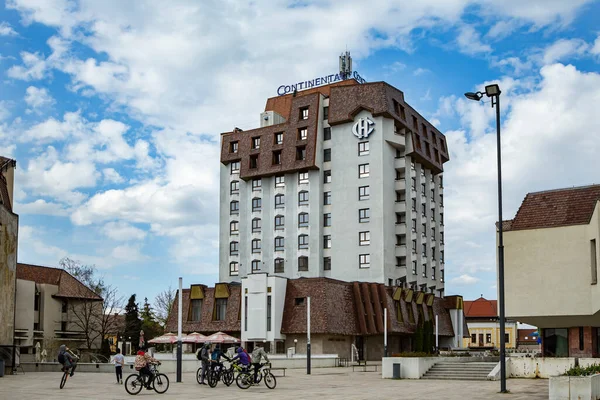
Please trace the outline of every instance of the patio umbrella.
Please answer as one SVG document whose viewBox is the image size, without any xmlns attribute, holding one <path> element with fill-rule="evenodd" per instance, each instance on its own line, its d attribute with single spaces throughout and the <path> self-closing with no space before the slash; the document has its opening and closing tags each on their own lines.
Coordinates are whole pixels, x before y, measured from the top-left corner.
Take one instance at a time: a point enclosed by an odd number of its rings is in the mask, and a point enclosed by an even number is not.
<svg viewBox="0 0 600 400">
<path fill-rule="evenodd" d="M 197 332 L 193 332 L 182 338 L 182 342 L 185 343 L 204 343 L 206 340 L 206 336 L 201 334 Z"/>
<path fill-rule="evenodd" d="M 215 343 L 238 343 L 241 341 L 240 340 L 232 336 L 226 334 L 222 332 L 218 332 L 206 337 L 205 340 L 206 342 Z"/>
<path fill-rule="evenodd" d="M 149 343 L 158 344 L 172 344 L 177 342 L 177 337 L 178 336 L 173 333 L 167 333 L 163 335 L 149 340 Z"/>
</svg>

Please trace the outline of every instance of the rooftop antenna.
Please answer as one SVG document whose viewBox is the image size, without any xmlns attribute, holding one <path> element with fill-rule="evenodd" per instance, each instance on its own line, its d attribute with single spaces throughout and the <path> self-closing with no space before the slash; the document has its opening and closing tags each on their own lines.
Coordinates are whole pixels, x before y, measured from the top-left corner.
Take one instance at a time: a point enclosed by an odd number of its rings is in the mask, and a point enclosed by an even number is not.
<svg viewBox="0 0 600 400">
<path fill-rule="evenodd" d="M 350 55 L 350 52 L 346 50 L 345 53 L 342 53 L 339 58 L 339 62 L 340 76 L 341 76 L 343 80 L 349 79 L 351 77 L 352 71 L 352 59 Z"/>
</svg>

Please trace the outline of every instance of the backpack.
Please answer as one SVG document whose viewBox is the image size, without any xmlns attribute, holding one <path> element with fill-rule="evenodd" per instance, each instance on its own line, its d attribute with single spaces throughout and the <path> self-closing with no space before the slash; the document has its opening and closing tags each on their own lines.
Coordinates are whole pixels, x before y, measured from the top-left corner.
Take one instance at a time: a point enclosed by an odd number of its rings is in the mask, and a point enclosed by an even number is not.
<svg viewBox="0 0 600 400">
<path fill-rule="evenodd" d="M 64 364 L 65 362 L 65 357 L 64 353 L 60 353 L 59 355 L 58 353 L 58 361 L 60 364 Z"/>
<path fill-rule="evenodd" d="M 202 359 L 201 355 L 202 351 L 202 349 L 201 349 L 197 351 L 196 356 L 198 360 L 201 360 Z"/>
<path fill-rule="evenodd" d="M 212 356 L 211 354 L 211 359 L 214 361 L 219 361 L 219 357 L 220 355 L 219 351 L 215 351 L 217 350 L 213 351 Z"/>
</svg>

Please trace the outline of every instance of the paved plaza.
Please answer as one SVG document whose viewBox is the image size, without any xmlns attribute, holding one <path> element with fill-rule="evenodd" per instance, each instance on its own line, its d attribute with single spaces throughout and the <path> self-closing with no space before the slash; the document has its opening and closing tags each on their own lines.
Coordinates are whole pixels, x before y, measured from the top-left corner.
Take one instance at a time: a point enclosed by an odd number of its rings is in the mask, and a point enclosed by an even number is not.
<svg viewBox="0 0 600 400">
<path fill-rule="evenodd" d="M 160 395 L 152 391 L 143 390 L 137 397 L 147 399 L 196 399 L 207 396 L 219 399 L 238 399 L 241 395 L 245 399 L 316 399 L 322 400 L 331 399 L 436 399 L 451 400 L 480 399 L 506 399 L 517 400 L 548 399 L 548 380 L 540 379 L 512 379 L 508 381 L 509 395 L 498 394 L 499 382 L 479 381 L 394 380 L 382 380 L 380 372 L 354 372 L 347 368 L 314 369 L 312 376 L 307 376 L 303 370 L 287 370 L 287 377 L 277 377 L 277 387 L 272 391 L 262 385 L 242 391 L 234 383 L 230 388 L 220 383 L 215 389 L 198 385 L 193 374 L 187 373 L 183 375 L 183 383 L 175 383 L 175 374 L 168 374 L 171 383 L 167 393 Z M 132 399 L 122 385 L 116 385 L 113 374 L 101 373 L 79 373 L 68 381 L 64 389 L 59 390 L 60 372 L 54 373 L 29 373 L 0 378 L 0 400 L 20 400 L 117 399 Z"/>
</svg>

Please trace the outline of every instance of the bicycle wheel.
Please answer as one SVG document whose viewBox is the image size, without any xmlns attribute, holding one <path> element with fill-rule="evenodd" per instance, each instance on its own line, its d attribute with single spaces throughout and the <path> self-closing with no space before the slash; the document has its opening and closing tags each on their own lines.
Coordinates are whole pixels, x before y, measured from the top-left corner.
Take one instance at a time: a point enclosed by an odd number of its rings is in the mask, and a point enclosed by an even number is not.
<svg viewBox="0 0 600 400">
<path fill-rule="evenodd" d="M 142 390 L 143 386 L 143 382 L 139 376 L 140 375 L 134 374 L 130 374 L 127 378 L 125 382 L 125 388 L 128 393 L 132 395 L 136 395 L 137 394 Z"/>
<path fill-rule="evenodd" d="M 210 371 L 208 375 L 208 385 L 212 388 L 216 387 L 220 379 L 220 375 L 218 371 Z"/>
<path fill-rule="evenodd" d="M 236 381 L 237 386 L 242 389 L 247 389 L 251 386 L 253 377 L 248 373 L 246 372 L 242 372 L 237 376 Z"/>
<path fill-rule="evenodd" d="M 271 373 L 270 372 L 267 374 L 265 374 L 264 378 L 265 384 L 269 389 L 273 389 L 275 388 L 277 383 L 276 380 L 275 376 Z"/>
<path fill-rule="evenodd" d="M 199 385 L 201 382 L 201 380 L 202 368 L 198 368 L 196 375 L 197 381 Z"/>
<path fill-rule="evenodd" d="M 156 375 L 152 383 L 153 383 L 153 387 L 156 392 L 160 394 L 164 393 L 168 390 L 169 386 L 169 381 L 168 377 L 164 374 L 161 373 Z"/>
<path fill-rule="evenodd" d="M 225 371 L 222 376 L 222 380 L 225 385 L 229 387 L 232 384 L 234 380 L 234 375 L 233 371 Z"/>
<path fill-rule="evenodd" d="M 66 371 L 65 371 L 62 377 L 60 384 L 60 389 L 62 389 L 66 383 L 69 374 L 68 370 Z"/>
</svg>

